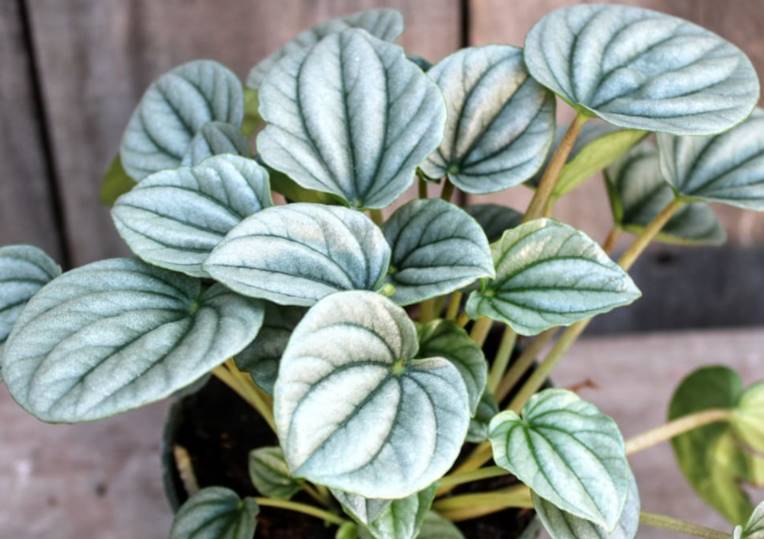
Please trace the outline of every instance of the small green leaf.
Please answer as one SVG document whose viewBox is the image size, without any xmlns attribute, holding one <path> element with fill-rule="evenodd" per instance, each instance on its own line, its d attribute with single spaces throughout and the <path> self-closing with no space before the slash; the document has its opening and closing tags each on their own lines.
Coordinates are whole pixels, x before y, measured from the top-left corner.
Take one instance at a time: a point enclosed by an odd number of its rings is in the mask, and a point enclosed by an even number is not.
<svg viewBox="0 0 764 539">
<path fill-rule="evenodd" d="M 351 30 L 327 36 L 311 49 L 286 56 L 274 66 L 260 88 L 260 113 L 268 125 L 257 137 L 258 152 L 267 165 L 283 172 L 303 187 L 340 196 L 352 207 L 384 208 L 407 189 L 413 180 L 416 167 L 441 142 L 445 117 L 445 106 L 437 86 L 413 63 L 407 60 L 401 47 L 377 39 L 363 30 Z"/>
<path fill-rule="evenodd" d="M 737 526 L 733 532 L 733 539 L 764 539 L 764 501 L 756 507 L 745 525 L 746 526 Z"/>
<path fill-rule="evenodd" d="M 358 525 L 354 522 L 347 521 L 340 525 L 335 535 L 335 539 L 357 539 L 359 535 L 359 530 Z"/>
<path fill-rule="evenodd" d="M 494 396 L 489 391 L 484 391 L 470 424 L 466 438 L 466 441 L 472 443 L 479 443 L 488 439 L 490 422 L 499 412 L 498 404 Z"/>
<path fill-rule="evenodd" d="M 424 490 L 402 499 L 393 500 L 377 518 L 367 526 L 367 530 L 374 539 L 415 539 L 418 535 L 424 519 L 432 504 L 436 488 L 432 485 Z"/>
<path fill-rule="evenodd" d="M 758 101 L 759 85 L 755 70 L 749 59 L 736 47 L 708 30 L 676 17 L 633 6 L 594 4 L 566 7 L 545 15 L 528 33 L 525 44 L 525 60 L 528 70 L 533 77 L 583 113 L 597 116 L 619 127 L 678 134 L 699 135 L 721 132 L 745 119 Z"/>
<path fill-rule="evenodd" d="M 506 232 L 492 247 L 496 278 L 484 282 L 480 289 L 471 293 L 465 310 L 473 318 L 485 316 L 508 324 L 521 335 L 535 335 L 552 327 L 570 324 L 633 302 L 641 295 L 628 274 L 607 256 L 597 243 L 583 233 L 569 226 L 550 219 L 538 219 L 523 224 Z"/>
<path fill-rule="evenodd" d="M 345 512 L 356 521 L 364 525 L 368 525 L 379 517 L 392 502 L 392 500 L 388 499 L 369 498 L 335 489 L 331 489 L 332 494 L 340 504 Z"/>
<path fill-rule="evenodd" d="M 206 159 L 216 155 L 227 154 L 246 157 L 251 157 L 252 153 L 248 141 L 237 126 L 221 122 L 209 122 L 201 127 L 190 143 L 188 149 L 181 162 L 181 166 L 196 166 Z"/>
<path fill-rule="evenodd" d="M 292 332 L 306 311 L 303 307 L 283 306 L 268 302 L 265 306 L 265 316 L 263 324 L 255 340 L 234 357 L 238 368 L 249 373 L 260 388 L 272 395 L 274 386 L 278 373 L 279 363 Z"/>
<path fill-rule="evenodd" d="M 135 189 L 119 198 L 112 210 L 112 217 L 119 233 L 134 253 L 151 264 L 197 277 L 209 277 L 202 265 L 209 255 L 228 233 L 245 218 L 272 205 L 267 172 L 253 160 L 231 155 L 222 155 L 211 158 L 192 168 L 185 167 L 159 172 L 142 181 Z"/>
<path fill-rule="evenodd" d="M 407 305 L 457 290 L 482 277 L 494 277 L 494 271 L 489 244 L 479 224 L 463 210 L 454 205 L 439 199 L 413 200 L 396 210 L 383 227 L 385 238 L 392 248 L 391 271 L 387 281 L 396 288 L 392 299 L 402 305 Z"/>
<path fill-rule="evenodd" d="M 462 376 L 451 362 L 443 358 L 415 359 L 418 346 L 415 326 L 402 309 L 381 295 L 372 292 L 353 291 L 331 294 L 310 309 L 295 330 L 282 359 L 274 394 L 274 415 L 280 441 L 294 476 L 370 498 L 403 498 L 428 487 L 451 467 L 459 453 L 469 422 L 468 394 Z"/>
<path fill-rule="evenodd" d="M 222 487 L 209 487 L 201 490 L 184 503 L 175 516 L 169 539 L 252 539 L 255 532 L 259 509 L 254 499 L 249 497 L 242 499 L 233 491 Z"/>
<path fill-rule="evenodd" d="M 534 508 L 542 523 L 552 539 L 633 539 L 636 535 L 639 526 L 640 514 L 640 502 L 638 489 L 633 474 L 629 473 L 629 486 L 623 511 L 615 528 L 610 531 L 589 521 L 570 514 L 559 509 L 549 502 L 532 492 L 532 497 Z"/>
<path fill-rule="evenodd" d="M 748 446 L 758 452 L 764 452 L 764 380 L 747 388 L 741 396 L 737 405 L 732 421 L 732 425 L 738 437 L 745 441 Z"/>
<path fill-rule="evenodd" d="M 680 195 L 691 199 L 722 203 L 743 208 L 764 211 L 764 109 L 757 108 L 744 122 L 719 135 L 704 137 L 678 137 L 667 135 L 658 135 L 661 171 L 664 177 Z"/>
<path fill-rule="evenodd" d="M 462 191 L 479 194 L 499 191 L 519 184 L 531 177 L 541 166 L 554 137 L 555 127 L 555 100 L 553 95 L 529 76 L 523 61 L 522 49 L 506 45 L 489 45 L 463 49 L 447 57 L 428 71 L 428 75 L 437 83 L 444 95 L 447 108 L 447 123 L 443 141 L 421 166 L 425 174 L 432 178 L 448 177 Z"/>
<path fill-rule="evenodd" d="M 496 463 L 515 475 L 538 495 L 562 510 L 611 530 L 615 528 L 622 513 L 630 484 L 630 472 L 626 458 L 623 440 L 615 422 L 591 404 L 582 400 L 574 392 L 558 389 L 547 389 L 533 396 L 523 408 L 522 419 L 512 411 L 501 412 L 490 423 L 490 438 Z"/>
<path fill-rule="evenodd" d="M 672 439 L 672 446 L 681 470 L 700 498 L 724 515 L 731 523 L 743 523 L 754 508 L 740 482 L 749 474 L 749 457 L 735 437 L 729 423 L 714 423 L 690 431 Z M 680 384 L 673 395 L 669 409 L 669 420 L 708 409 L 719 408 L 735 409 L 743 392 L 741 381 L 737 373 L 727 367 L 713 366 L 699 369 L 687 376 Z"/>
<path fill-rule="evenodd" d="M 302 489 L 299 482 L 290 476 L 288 467 L 280 447 L 261 447 L 250 452 L 249 457 L 249 475 L 253 485 L 263 496 L 280 499 L 289 499 Z"/>
<path fill-rule="evenodd" d="M 312 47 L 326 36 L 352 28 L 359 28 L 382 40 L 393 41 L 403 32 L 403 19 L 401 14 L 397 11 L 389 9 L 374 9 L 357 12 L 345 17 L 331 19 L 313 27 L 301 33 L 277 51 L 260 62 L 250 71 L 247 81 L 247 86 L 252 89 L 259 87 L 267 73 L 285 56 L 302 52 Z"/>
<path fill-rule="evenodd" d="M 177 168 L 188 151 L 192 139 L 205 124 L 212 121 L 218 121 L 240 126 L 243 118 L 243 97 L 241 84 L 235 74 L 219 63 L 208 60 L 198 60 L 183 64 L 164 74 L 147 89 L 131 118 L 122 139 L 120 154 L 125 171 L 137 182 L 157 171 Z"/>
<path fill-rule="evenodd" d="M 417 539 L 465 539 L 460 530 L 452 523 L 433 511 L 428 511 L 423 520 L 421 529 Z"/>
<path fill-rule="evenodd" d="M 15 323 L 28 301 L 46 284 L 61 274 L 61 268 L 44 252 L 38 248 L 30 245 L 10 245 L 0 247 L 0 306 L 0 350 L 11 332 Z"/>
<path fill-rule="evenodd" d="M 659 166 L 658 151 L 652 143 L 644 142 L 632 149 L 629 153 L 606 169 L 605 178 L 615 224 L 621 228 L 638 235 L 674 198 L 674 193 L 663 178 Z M 717 245 L 726 241 L 726 233 L 712 209 L 704 203 L 692 203 L 681 208 L 662 229 L 656 239 L 663 242 L 690 245 Z"/>
<path fill-rule="evenodd" d="M 471 414 L 475 413 L 485 388 L 487 377 L 487 364 L 481 347 L 472 340 L 467 332 L 452 321 L 444 320 L 436 320 L 417 326 L 419 345 L 418 357 L 422 358 L 433 357 L 441 357 L 450 360 L 461 374 L 468 392 Z"/>
<path fill-rule="evenodd" d="M 100 190 L 99 198 L 101 203 L 110 208 L 120 196 L 130 191 L 137 183 L 129 177 L 122 166 L 121 160 L 118 154 L 111 162 L 105 173 Z"/>
<path fill-rule="evenodd" d="M 243 348 L 254 339 L 262 321 L 263 307 L 261 302 L 239 297 L 218 284 L 203 291 L 199 280 L 149 266 L 135 259 L 118 258 L 88 264 L 57 277 L 35 295 L 21 314 L 7 342 L 3 359 L 3 377 L 14 399 L 35 417 L 49 422 L 77 422 L 103 418 L 159 400 L 190 384 Z"/>
<path fill-rule="evenodd" d="M 245 295 L 262 298 L 283 305 L 309 306 L 329 294 L 343 290 L 376 290 L 381 287 L 389 267 L 390 250 L 381 232 L 371 220 L 360 212 L 342 207 L 302 203 L 267 208 L 244 220 L 231 231 L 212 253 L 203 267 L 210 275 L 230 288 Z"/>
<path fill-rule="evenodd" d="M 521 224 L 523 217 L 522 213 L 509 207 L 496 204 L 480 204 L 467 206 L 465 210 L 480 224 L 490 244 L 499 240 L 504 232 Z"/>
</svg>

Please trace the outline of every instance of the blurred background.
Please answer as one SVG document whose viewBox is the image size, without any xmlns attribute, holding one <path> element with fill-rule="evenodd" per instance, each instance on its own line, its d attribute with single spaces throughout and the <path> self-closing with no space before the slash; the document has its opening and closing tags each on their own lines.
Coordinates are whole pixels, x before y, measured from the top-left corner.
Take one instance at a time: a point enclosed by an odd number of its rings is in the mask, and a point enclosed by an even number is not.
<svg viewBox="0 0 764 539">
<path fill-rule="evenodd" d="M 97 195 L 103 172 L 117 150 L 126 121 L 147 85 L 170 67 L 195 58 L 214 58 L 244 77 L 252 65 L 304 29 L 324 19 L 366 8 L 388 6 L 402 11 L 407 27 L 400 43 L 409 51 L 435 62 L 461 47 L 494 43 L 522 44 L 527 30 L 547 11 L 577 2 L 557 0 L 0 0 L 0 244 L 28 242 L 42 247 L 66 268 L 127 253 Z M 654 246 L 632 271 L 645 297 L 635 304 L 598 319 L 590 331 L 599 336 L 583 342 L 564 365 L 555 381 L 562 386 L 590 380 L 585 395 L 617 419 L 627 435 L 661 422 L 672 390 L 682 376 L 700 364 L 724 362 L 739 369 L 747 381 L 764 377 L 764 214 L 716 207 L 730 238 L 725 246 L 697 248 Z M 149 538 L 166 536 L 169 515 L 163 503 L 156 455 L 164 408 L 162 404 L 95 425 L 49 427 L 24 415 L 0 387 L 0 490 L 6 503 L 0 504 L 0 537 L 50 537 Z M 626 2 L 677 15 L 713 30 L 745 50 L 764 77 L 764 0 L 646 0 Z M 722 520 L 694 499 L 675 468 L 668 446 L 639 455 L 635 465 L 647 507 L 723 527 Z M 610 212 L 602 182 L 595 178 L 571 194 L 558 206 L 557 217 L 602 240 L 610 227 Z M 490 200 L 523 209 L 531 192 L 520 186 L 504 194 L 472 198 L 471 202 Z M 645 530 L 639 537 L 664 537 Z"/>
</svg>

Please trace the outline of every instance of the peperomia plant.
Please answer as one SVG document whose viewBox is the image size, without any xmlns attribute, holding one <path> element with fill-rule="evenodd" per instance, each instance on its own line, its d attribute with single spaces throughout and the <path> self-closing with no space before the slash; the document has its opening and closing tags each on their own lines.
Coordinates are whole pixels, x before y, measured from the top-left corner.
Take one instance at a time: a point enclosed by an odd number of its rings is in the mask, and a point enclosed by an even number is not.
<svg viewBox="0 0 764 539">
<path fill-rule="evenodd" d="M 434 65 L 407 55 L 394 41 L 404 29 L 400 13 L 375 9 L 324 23 L 302 34 L 253 68 L 244 87 L 232 72 L 212 60 L 191 61 L 164 74 L 149 87 L 131 118 L 102 190 L 118 231 L 136 257 L 104 260 L 65 272 L 34 246 L 0 248 L 0 333 L 3 378 L 16 402 L 42 421 L 71 423 L 99 419 L 199 387 L 210 372 L 242 397 L 278 436 L 279 447 L 265 443 L 250 448 L 249 473 L 256 497 L 225 486 L 186 481 L 188 500 L 176 514 L 171 538 L 251 538 L 262 515 L 274 508 L 306 514 L 336 528 L 336 538 L 464 538 L 465 522 L 501 511 L 508 531 L 528 514 L 508 508 L 532 508 L 553 539 L 634 538 L 640 523 L 710 539 L 733 536 L 644 510 L 626 455 L 671 439 L 682 471 L 702 498 L 736 525 L 734 538 L 762 538 L 762 506 L 755 510 L 742 484 L 764 485 L 764 384 L 746 388 L 731 370 L 713 366 L 691 374 L 675 392 L 668 423 L 625 442 L 615 421 L 571 391 L 549 387 L 547 377 L 594 316 L 631 303 L 641 294 L 626 272 L 651 241 L 715 245 L 726 237 L 708 202 L 764 210 L 764 112 L 756 108 L 760 85 L 749 59 L 731 43 L 689 22 L 636 7 L 583 4 L 550 13 L 530 30 L 524 49 L 506 45 L 464 48 Z M 603 169 L 615 226 L 602 247 L 584 232 L 553 219 L 555 202 Z M 525 212 L 492 204 L 463 207 L 451 202 L 456 192 L 487 194 L 523 184 L 536 191 Z M 557 96 L 574 109 L 575 119 L 558 133 L 555 123 Z M 617 260 L 610 259 L 621 231 L 637 237 Z M 400 200 L 414 182 L 419 186 L 416 200 Z"/>
</svg>

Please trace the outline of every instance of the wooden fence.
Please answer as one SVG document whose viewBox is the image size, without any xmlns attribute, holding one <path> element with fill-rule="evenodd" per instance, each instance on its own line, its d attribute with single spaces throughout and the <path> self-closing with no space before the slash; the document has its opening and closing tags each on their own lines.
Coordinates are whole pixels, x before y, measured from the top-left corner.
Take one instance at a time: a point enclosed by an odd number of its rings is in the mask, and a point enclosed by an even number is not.
<svg viewBox="0 0 764 539">
<path fill-rule="evenodd" d="M 26 242 L 41 246 L 67 267 L 125 253 L 125 247 L 115 232 L 107 210 L 98 204 L 98 189 L 104 168 L 115 153 L 127 118 L 149 82 L 174 65 L 195 58 L 219 59 L 243 77 L 254 63 L 302 29 L 322 19 L 370 7 L 386 6 L 401 10 L 408 26 L 401 43 L 410 51 L 435 61 L 463 46 L 498 42 L 520 44 L 529 27 L 543 14 L 572 0 L 9 0 L 0 0 L 0 244 Z M 726 248 L 681 250 L 658 248 L 635 268 L 636 278 L 648 299 L 603 320 L 598 328 L 628 330 L 764 323 L 764 216 L 724 209 L 720 211 L 731 240 Z M 644 0 L 632 3 L 672 13 L 700 23 L 735 42 L 751 56 L 760 74 L 764 74 L 764 0 Z M 560 205 L 559 216 L 597 237 L 605 234 L 609 217 L 601 182 L 591 182 Z M 521 206 L 529 198 L 521 187 L 491 199 Z"/>
</svg>

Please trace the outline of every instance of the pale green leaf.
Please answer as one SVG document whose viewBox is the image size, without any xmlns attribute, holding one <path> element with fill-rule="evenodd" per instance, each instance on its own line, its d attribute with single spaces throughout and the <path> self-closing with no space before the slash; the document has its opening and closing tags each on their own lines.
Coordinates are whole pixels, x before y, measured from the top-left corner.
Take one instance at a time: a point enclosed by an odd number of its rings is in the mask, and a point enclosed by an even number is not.
<svg viewBox="0 0 764 539">
<path fill-rule="evenodd" d="M 393 500 L 377 518 L 368 525 L 366 529 L 374 539 L 415 539 L 418 535 L 424 519 L 432 504 L 436 489 L 433 485 L 421 491 L 405 498 Z"/>
<path fill-rule="evenodd" d="M 357 539 L 359 536 L 359 526 L 355 522 L 347 521 L 339 526 L 335 535 L 335 539 Z"/>
<path fill-rule="evenodd" d="M 211 254 L 204 266 L 205 270 L 216 279 L 232 289 L 245 295 L 266 299 L 279 304 L 305 306 L 311 305 L 328 294 L 343 290 L 376 290 L 382 285 L 389 267 L 390 250 L 381 232 L 371 220 L 360 212 L 342 207 L 303 203 L 268 208 L 253 215 L 234 228 Z"/>
<path fill-rule="evenodd" d="M 417 538 L 420 539 L 465 539 L 460 530 L 452 523 L 434 511 L 428 511 L 424 518 L 420 532 Z"/>
<path fill-rule="evenodd" d="M 252 153 L 249 142 L 241 132 L 238 126 L 221 122 L 209 122 L 201 127 L 201 128 L 191 141 L 187 151 L 181 162 L 181 166 L 196 166 L 206 159 L 216 155 L 228 154 L 246 157 L 251 157 Z"/>
<path fill-rule="evenodd" d="M 280 447 L 260 447 L 250 452 L 248 466 L 250 479 L 255 487 L 263 496 L 280 499 L 289 499 L 302 489 L 299 482 L 290 476 L 288 467 Z"/>
<path fill-rule="evenodd" d="M 255 532 L 259 509 L 254 499 L 249 497 L 242 500 L 234 491 L 221 487 L 209 487 L 201 490 L 184 503 L 174 517 L 173 525 L 170 534 L 170 539 L 252 539 Z"/>
<path fill-rule="evenodd" d="M 418 357 L 422 358 L 433 357 L 441 357 L 450 360 L 461 374 L 467 389 L 471 413 L 475 413 L 485 388 L 487 377 L 487 363 L 481 347 L 472 340 L 467 332 L 455 323 L 447 320 L 436 320 L 417 326 L 419 345 Z"/>
<path fill-rule="evenodd" d="M 599 526 L 588 520 L 583 519 L 561 510 L 532 492 L 532 498 L 535 511 L 552 539 L 633 539 L 636 535 L 639 526 L 640 514 L 640 500 L 636 481 L 630 471 L 629 485 L 626 499 L 622 513 L 615 528 L 611 531 Z"/>
<path fill-rule="evenodd" d="M 738 48 L 708 30 L 679 18 L 634 6 L 594 4 L 566 7 L 545 15 L 528 33 L 525 44 L 525 61 L 532 76 L 578 109 L 622 127 L 679 134 L 697 135 L 721 132 L 744 120 L 758 101 L 759 85 L 755 70 L 750 61 Z"/>
<path fill-rule="evenodd" d="M 202 265 L 215 247 L 222 241 L 226 234 L 245 218 L 272 205 L 267 172 L 253 160 L 230 155 L 212 157 L 194 168 L 185 167 L 159 172 L 145 179 L 134 189 L 118 199 L 112 210 L 112 216 L 118 232 L 136 255 L 151 264 L 197 277 L 209 277 Z"/>
<path fill-rule="evenodd" d="M 485 390 L 472 417 L 466 438 L 466 441 L 472 443 L 479 443 L 488 439 L 490 422 L 494 416 L 500 412 L 495 397 L 489 392 Z"/>
<path fill-rule="evenodd" d="M 447 57 L 428 71 L 428 75 L 437 83 L 444 95 L 447 109 L 447 120 L 443 141 L 421 166 L 425 174 L 432 178 L 448 177 L 462 191 L 481 194 L 499 191 L 519 184 L 531 177 L 540 167 L 553 140 L 555 131 L 555 100 L 553 95 L 529 76 L 523 62 L 522 49 L 506 45 L 489 45 L 463 49 Z"/>
<path fill-rule="evenodd" d="M 490 437 L 495 462 L 515 475 L 538 495 L 562 510 L 610 530 L 614 529 L 622 513 L 630 484 L 630 472 L 626 458 L 623 440 L 615 422 L 591 404 L 581 399 L 573 392 L 559 389 L 547 389 L 531 397 L 522 410 L 522 418 L 512 411 L 505 411 L 494 417 L 490 425 Z"/>
<path fill-rule="evenodd" d="M 368 525 L 379 517 L 389 506 L 393 501 L 389 499 L 369 498 L 335 489 L 331 489 L 332 494 L 340 504 L 345 512 L 356 521 L 364 525 Z"/>
<path fill-rule="evenodd" d="M 298 54 L 309 49 L 325 37 L 331 34 L 338 33 L 351 28 L 359 28 L 382 40 L 393 41 L 404 31 L 403 18 L 399 12 L 391 9 L 374 9 L 357 12 L 347 16 L 331 19 L 313 27 L 301 33 L 277 51 L 258 63 L 249 73 L 246 85 L 251 88 L 258 88 L 268 72 L 279 60 L 288 55 Z"/>
<path fill-rule="evenodd" d="M 102 418 L 159 400 L 188 385 L 245 347 L 256 335 L 263 318 L 263 303 L 235 295 L 220 285 L 204 290 L 199 280 L 149 266 L 135 259 L 118 258 L 88 264 L 57 277 L 35 295 L 21 314 L 6 344 L 3 362 L 3 376 L 14 399 L 38 419 L 54 422 L 76 422 Z"/>
<path fill-rule="evenodd" d="M 523 215 L 521 212 L 509 207 L 496 204 L 479 204 L 467 206 L 465 210 L 480 224 L 490 244 L 499 240 L 505 231 L 515 227 L 522 223 Z"/>
<path fill-rule="evenodd" d="M 478 223 L 463 210 L 456 206 L 440 199 L 412 200 L 395 211 L 385 223 L 383 229 L 385 237 L 392 249 L 391 262 L 388 280 L 396 289 L 392 299 L 402 305 L 407 305 L 457 290 L 482 277 L 494 277 L 494 271 L 490 248 L 485 235 Z"/>
<path fill-rule="evenodd" d="M 287 345 L 290 335 L 306 311 L 302 307 L 282 306 L 268 302 L 265 306 L 265 316 L 263 324 L 255 340 L 239 353 L 234 358 L 238 368 L 249 373 L 258 386 L 269 394 L 273 394 L 273 389 L 278 373 L 279 362 Z"/>
<path fill-rule="evenodd" d="M 732 425 L 738 437 L 745 441 L 748 446 L 758 452 L 764 453 L 764 381 L 761 381 L 745 389 L 738 402 L 732 422 Z"/>
<path fill-rule="evenodd" d="M 355 207 L 384 208 L 406 190 L 413 180 L 416 167 L 441 141 L 445 119 L 445 106 L 437 86 L 413 63 L 408 60 L 400 47 L 380 40 L 361 30 L 346 30 L 341 33 L 328 36 L 311 49 L 286 56 L 272 69 L 260 88 L 260 112 L 268 126 L 257 136 L 257 148 L 263 160 L 270 166 L 285 173 L 304 188 L 335 194 Z"/>
<path fill-rule="evenodd" d="M 756 507 L 745 525 L 746 526 L 737 526 L 733 532 L 733 539 L 764 539 L 764 501 Z"/>
<path fill-rule="evenodd" d="M 19 244 L 0 247 L 0 347 L 5 342 L 12 330 L 16 321 L 29 300 L 44 286 L 56 277 L 61 274 L 61 269 L 48 255 L 35 246 Z"/>
<path fill-rule="evenodd" d="M 606 169 L 605 178 L 615 224 L 621 228 L 638 235 L 674 198 L 674 193 L 664 179 L 660 171 L 658 153 L 654 145 L 648 142 L 644 142 L 632 149 L 629 153 Z M 684 206 L 673 216 L 656 237 L 657 241 L 689 245 L 717 245 L 726 241 L 726 233 L 712 209 L 704 203 L 693 203 Z"/>
<path fill-rule="evenodd" d="M 641 295 L 628 274 L 607 256 L 597 243 L 583 233 L 569 226 L 550 219 L 538 219 L 523 224 L 506 232 L 492 247 L 496 278 L 484 281 L 480 289 L 471 293 L 465 310 L 473 318 L 485 316 L 508 324 L 521 335 L 534 335 L 552 327 L 570 324 L 633 302 Z"/>
<path fill-rule="evenodd" d="M 120 196 L 130 191 L 137 183 L 129 177 L 122 166 L 121 160 L 118 154 L 111 162 L 105 173 L 100 189 L 99 195 L 99 199 L 102 204 L 106 206 L 111 207 Z"/>
<path fill-rule="evenodd" d="M 403 498 L 428 487 L 451 467 L 459 453 L 469 422 L 469 404 L 467 391 L 459 371 L 445 358 L 415 359 L 418 347 L 416 330 L 403 309 L 381 295 L 372 292 L 352 291 L 332 294 L 311 308 L 295 330 L 282 360 L 275 388 L 274 413 L 279 438 L 294 476 L 371 498 Z"/>
<path fill-rule="evenodd" d="M 240 126 L 243 118 L 243 97 L 241 84 L 235 74 L 219 63 L 208 60 L 196 60 L 179 66 L 166 73 L 150 85 L 132 115 L 122 139 L 120 153 L 123 167 L 132 178 L 138 181 L 158 171 L 177 168 L 188 151 L 192 139 L 205 124 L 212 121 L 218 121 Z"/>
<path fill-rule="evenodd" d="M 679 194 L 690 199 L 717 202 L 764 212 L 764 110 L 758 108 L 744 122 L 719 135 L 704 137 L 679 137 L 659 134 L 660 165 L 663 176 Z"/>
</svg>

